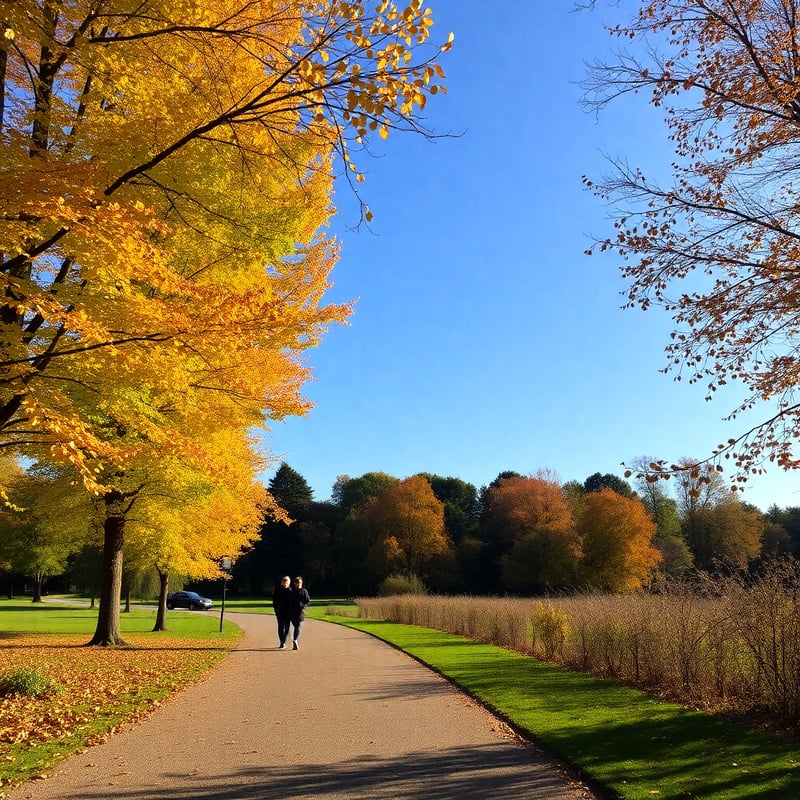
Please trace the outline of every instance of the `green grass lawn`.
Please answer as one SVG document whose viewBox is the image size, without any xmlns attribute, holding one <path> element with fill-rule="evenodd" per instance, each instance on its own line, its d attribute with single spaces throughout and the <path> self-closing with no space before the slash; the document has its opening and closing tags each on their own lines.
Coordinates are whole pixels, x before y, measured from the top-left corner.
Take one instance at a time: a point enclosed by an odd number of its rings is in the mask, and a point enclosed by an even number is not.
<svg viewBox="0 0 800 800">
<path fill-rule="evenodd" d="M 588 779 L 628 800 L 700 798 L 707 800 L 798 800 L 800 796 L 800 750 L 796 743 L 735 725 L 720 718 L 659 701 L 643 693 L 606 681 L 539 662 L 533 658 L 430 629 L 343 617 L 327 618 L 366 632 L 393 644 L 436 670 L 501 714 L 521 732 L 581 771 Z"/>
<path fill-rule="evenodd" d="M 272 613 L 272 607 L 271 598 L 242 598 L 230 596 L 226 598 L 225 609 L 231 611 L 251 613 Z M 357 606 L 351 600 L 339 598 L 312 598 L 312 604 L 306 610 L 307 616 L 314 618 L 324 618 L 328 607 L 333 605 L 357 610 Z M 215 609 L 219 609 L 222 600 L 213 598 L 215 603 Z"/>
<path fill-rule="evenodd" d="M 0 600 L 0 646 L 4 634 L 24 632 L 30 633 L 74 634 L 86 633 L 88 642 L 95 630 L 98 610 L 87 605 L 71 605 L 57 597 L 51 597 L 46 602 L 34 604 L 28 599 Z M 219 636 L 219 614 L 213 614 L 168 612 L 167 623 L 171 635 L 201 638 Z M 126 633 L 151 634 L 156 616 L 156 608 L 144 608 L 134 605 L 130 611 L 120 613 L 120 626 L 123 637 Z M 238 627 L 225 621 L 223 631 L 226 636 L 235 635 L 238 631 Z M 156 632 L 153 636 L 164 635 Z"/>
</svg>

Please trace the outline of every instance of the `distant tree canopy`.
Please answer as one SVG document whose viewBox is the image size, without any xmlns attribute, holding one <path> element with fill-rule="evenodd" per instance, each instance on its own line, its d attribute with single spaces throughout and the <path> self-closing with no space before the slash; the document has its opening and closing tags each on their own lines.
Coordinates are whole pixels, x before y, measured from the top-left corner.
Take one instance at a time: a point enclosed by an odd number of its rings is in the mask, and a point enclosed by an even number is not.
<svg viewBox="0 0 800 800">
<path fill-rule="evenodd" d="M 575 527 L 572 509 L 562 488 L 557 482 L 546 476 L 501 478 L 487 494 L 488 513 L 485 521 L 503 546 L 500 559 L 503 580 L 511 590 L 523 593 L 541 592 L 547 589 L 574 585 L 577 574 L 576 566 L 581 554 L 581 544 Z"/>
<path fill-rule="evenodd" d="M 344 475 L 338 477 L 334 485 L 332 497 L 333 501 L 345 516 L 351 512 L 361 507 L 369 500 L 377 496 L 388 487 L 397 483 L 399 479 L 382 472 L 368 472 L 358 478 L 354 478 Z"/>
<path fill-rule="evenodd" d="M 261 540 L 235 565 L 240 589 L 268 592 L 279 575 L 305 570 L 310 581 L 324 591 L 363 594 L 375 593 L 384 585 L 412 586 L 410 579 L 435 591 L 534 594 L 560 589 L 594 587 L 609 591 L 631 591 L 647 586 L 657 573 L 680 575 L 693 568 L 712 570 L 723 564 L 757 568 L 760 557 L 791 550 L 795 526 L 800 533 L 800 512 L 772 508 L 768 516 L 738 500 L 715 470 L 695 485 L 689 472 L 671 483 L 638 481 L 636 494 L 626 482 L 597 472 L 584 482 L 561 482 L 548 469 L 526 476 L 506 470 L 480 490 L 459 478 L 424 472 L 403 480 L 382 472 L 369 472 L 359 477 L 339 476 L 334 485 L 331 503 L 313 502 L 309 485 L 289 464 L 282 464 L 269 485 L 276 497 L 282 495 L 282 487 L 296 487 L 299 511 L 292 522 L 265 520 Z M 677 489 L 678 500 L 666 494 L 669 485 Z"/>
<path fill-rule="evenodd" d="M 766 517 L 769 522 L 779 525 L 786 533 L 788 537 L 790 552 L 796 557 L 800 558 L 800 506 L 792 507 L 781 509 L 776 505 L 772 505 L 767 512 Z"/>
<path fill-rule="evenodd" d="M 660 552 L 651 545 L 657 528 L 639 499 L 626 497 L 607 487 L 587 495 L 585 509 L 578 523 L 583 549 L 581 563 L 582 575 L 587 584 L 602 590 L 616 592 L 630 591 L 642 588 L 652 577 L 662 558 Z"/>
<path fill-rule="evenodd" d="M 480 505 L 477 487 L 472 484 L 455 477 L 444 477 L 428 473 L 420 473 L 429 483 L 435 495 L 444 505 L 445 522 L 448 533 L 453 541 L 460 542 L 466 537 L 475 535 L 480 514 Z"/>
<path fill-rule="evenodd" d="M 428 480 L 419 474 L 400 481 L 388 487 L 367 502 L 361 510 L 361 516 L 374 537 L 370 553 L 370 558 L 377 573 L 386 576 L 394 572 L 399 572 L 409 579 L 415 576 L 425 579 L 428 566 L 433 557 L 442 555 L 450 550 L 451 544 L 445 528 L 444 505 L 435 495 Z"/>
<path fill-rule="evenodd" d="M 715 470 L 695 487 L 686 472 L 683 481 L 636 484 L 642 496 L 627 497 L 606 486 L 590 493 L 577 481 L 562 482 L 545 469 L 528 476 L 505 473 L 480 490 L 458 478 L 424 473 L 403 479 L 377 472 L 337 479 L 333 495 L 339 502 L 316 502 L 307 479 L 284 461 L 269 482 L 270 491 L 293 513 L 276 515 L 265 509 L 258 536 L 235 561 L 229 592 L 268 596 L 281 575 L 302 574 L 315 595 L 368 595 L 394 586 L 433 591 L 533 595 L 556 590 L 593 587 L 607 591 L 634 591 L 646 586 L 657 573 L 681 574 L 691 569 L 714 570 L 722 566 L 758 569 L 762 559 L 791 552 L 800 526 L 800 509 L 772 507 L 767 515 L 739 501 Z M 195 529 L 219 527 L 236 519 L 236 496 L 218 498 L 198 492 L 188 518 L 162 498 L 154 504 L 146 494 L 140 498 L 137 515 L 130 521 L 126 550 L 130 585 L 140 584 L 154 564 L 162 577 L 172 565 L 181 564 L 182 575 L 193 576 L 198 588 L 213 595 L 219 583 L 202 583 L 212 578 L 193 546 L 206 547 L 214 538 L 194 534 Z M 91 575 L 97 564 L 97 519 L 93 532 L 85 527 L 86 514 L 71 516 L 84 530 L 59 556 L 58 570 L 66 556 L 73 581 L 88 591 L 97 591 Z M 14 542 L 23 541 L 36 514 L 19 512 L 0 506 L 0 571 L 12 568 L 40 576 L 46 571 L 14 557 Z M 42 509 L 55 502 L 56 483 L 36 500 Z M 677 500 L 665 493 L 670 485 L 679 491 Z M 31 479 L 22 472 L 8 484 Z M 224 543 L 229 535 L 220 529 L 217 542 Z M 17 531 L 8 522 L 14 519 L 23 524 Z M 67 528 L 69 515 L 61 515 Z"/>
</svg>

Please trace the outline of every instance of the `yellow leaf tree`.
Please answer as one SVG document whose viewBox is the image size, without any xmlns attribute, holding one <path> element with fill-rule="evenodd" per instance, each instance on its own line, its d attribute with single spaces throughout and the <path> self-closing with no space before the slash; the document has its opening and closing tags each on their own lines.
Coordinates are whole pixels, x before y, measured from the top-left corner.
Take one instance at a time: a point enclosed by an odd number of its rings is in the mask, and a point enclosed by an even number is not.
<svg viewBox="0 0 800 800">
<path fill-rule="evenodd" d="M 21 506 L 0 508 L 0 566 L 5 562 L 13 572 L 23 574 L 32 580 L 32 602 L 41 602 L 45 583 L 48 578 L 62 574 L 67 566 L 67 559 L 88 542 L 93 532 L 93 511 L 92 504 L 86 494 L 76 492 L 73 487 L 74 477 L 64 468 L 48 467 L 38 469 L 31 467 L 27 472 L 17 471 L 7 476 L 13 496 Z"/>
<path fill-rule="evenodd" d="M 0 2 L 0 199 L 0 442 L 32 457 L 71 465 L 105 504 L 106 570 L 114 577 L 101 598 L 101 615 L 117 591 L 126 517 L 141 490 L 135 476 L 164 455 L 187 458 L 213 472 L 213 457 L 192 421 L 235 410 L 225 423 L 232 431 L 307 410 L 300 388 L 309 375 L 301 356 L 331 324 L 345 320 L 350 308 L 322 304 L 338 249 L 322 232 L 334 209 L 330 198 L 337 161 L 346 165 L 345 175 L 359 178 L 352 152 L 394 129 L 422 132 L 418 116 L 428 95 L 440 92 L 438 54 L 451 45 L 429 45 L 430 11 L 415 0 L 403 9 L 384 1 L 374 10 L 363 2 L 300 2 L 289 5 L 270 0 L 154 0 L 145 7 L 130 0 L 16 0 Z M 108 628 L 100 641 L 115 643 Z"/>
<path fill-rule="evenodd" d="M 166 598 L 171 574 L 191 579 L 214 579 L 222 577 L 221 562 L 224 557 L 235 560 L 257 537 L 265 515 L 278 512 L 270 495 L 255 479 L 255 472 L 261 465 L 253 460 L 250 443 L 241 437 L 238 441 L 227 431 L 217 437 L 218 456 L 215 460 L 216 474 L 178 462 L 149 476 L 126 522 L 125 562 L 139 571 L 156 570 L 159 577 L 159 601 L 154 630 L 166 630 Z"/>
<path fill-rule="evenodd" d="M 762 541 L 765 525 L 763 515 L 755 508 L 744 503 L 732 492 L 721 474 L 708 465 L 689 469 L 688 465 L 696 464 L 697 459 L 683 459 L 681 463 L 688 466 L 677 477 L 676 490 L 682 520 L 681 525 L 683 536 L 694 557 L 694 565 L 701 569 L 713 569 L 723 563 L 732 566 L 746 566 L 761 555 Z"/>
</svg>

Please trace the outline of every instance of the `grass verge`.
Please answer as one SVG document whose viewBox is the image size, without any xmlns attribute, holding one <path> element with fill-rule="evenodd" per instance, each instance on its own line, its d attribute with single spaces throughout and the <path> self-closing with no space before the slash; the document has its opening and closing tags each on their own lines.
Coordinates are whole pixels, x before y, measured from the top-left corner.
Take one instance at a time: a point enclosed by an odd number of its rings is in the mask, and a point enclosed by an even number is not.
<svg viewBox="0 0 800 800">
<path fill-rule="evenodd" d="M 271 598 L 251 598 L 227 597 L 225 611 L 269 614 L 273 613 Z M 322 597 L 324 598 L 312 598 L 312 604 L 306 610 L 306 616 L 312 618 L 323 619 L 329 606 L 333 605 L 345 609 L 349 608 L 357 612 L 357 606 L 353 601 L 346 599 Z M 221 601 L 215 600 L 215 610 L 219 609 Z"/>
<path fill-rule="evenodd" d="M 518 730 L 582 772 L 591 781 L 627 800 L 681 800 L 689 796 L 709 800 L 786 800 L 800 797 L 800 763 L 797 745 L 777 737 L 741 727 L 718 717 L 662 702 L 640 692 L 610 682 L 550 665 L 508 650 L 426 628 L 328 615 L 328 620 L 362 630 L 396 646 L 426 664 L 504 716 Z"/>
<path fill-rule="evenodd" d="M 0 696 L 0 799 L 13 786 L 29 778 L 41 775 L 63 758 L 108 735 L 119 726 L 145 715 L 167 696 L 193 680 L 224 657 L 241 637 L 241 629 L 227 621 L 220 635 L 218 616 L 185 612 L 168 613 L 168 632 L 152 632 L 156 609 L 136 609 L 120 616 L 121 631 L 129 646 L 117 648 L 86 647 L 96 625 L 97 610 L 82 606 L 53 603 L 33 604 L 28 601 L 0 600 L 0 673 L 10 673 L 23 666 L 33 664 L 64 689 L 57 695 L 42 697 Z"/>
</svg>

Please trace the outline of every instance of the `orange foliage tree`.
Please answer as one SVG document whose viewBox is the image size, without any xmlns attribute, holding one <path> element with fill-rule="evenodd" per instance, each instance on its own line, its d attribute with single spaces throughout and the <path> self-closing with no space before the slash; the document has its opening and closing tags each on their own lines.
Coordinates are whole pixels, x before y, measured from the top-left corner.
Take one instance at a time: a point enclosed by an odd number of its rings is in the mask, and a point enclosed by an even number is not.
<svg viewBox="0 0 800 800">
<path fill-rule="evenodd" d="M 590 74 L 587 99 L 595 109 L 624 94 L 647 92 L 653 105 L 663 110 L 674 151 L 671 179 L 660 183 L 622 161 L 614 163 L 614 174 L 598 184 L 585 180 L 618 209 L 614 233 L 592 249 L 617 251 L 623 260 L 622 273 L 628 281 L 627 304 L 645 309 L 659 305 L 672 315 L 676 327 L 667 348 L 667 370 L 693 382 L 707 382 L 709 397 L 724 384 L 735 381 L 746 386 L 746 397 L 728 418 L 732 420 L 748 409 L 764 406 L 763 416 L 719 445 L 710 459 L 731 458 L 737 485 L 772 462 L 787 470 L 800 466 L 795 444 L 800 434 L 800 405 L 797 393 L 800 282 L 798 278 L 800 194 L 798 179 L 800 4 L 795 0 L 752 2 L 745 0 L 657 0 L 642 3 L 637 18 L 613 29 L 626 43 L 626 50 L 609 62 L 595 65 Z M 681 468 L 654 461 L 652 474 Z"/>
<path fill-rule="evenodd" d="M 409 578 L 415 577 L 424 578 L 426 567 L 433 557 L 447 554 L 452 547 L 445 530 L 444 517 L 444 504 L 437 499 L 428 481 L 420 475 L 410 477 L 391 485 L 366 503 L 361 513 L 374 538 L 370 559 L 386 575 L 394 569 L 401 570 Z"/>
<path fill-rule="evenodd" d="M 504 555 L 501 556 L 503 579 L 510 589 L 522 592 L 542 591 L 549 586 L 561 586 L 572 583 L 581 549 L 570 505 L 564 491 L 555 478 L 544 471 L 537 476 L 501 478 L 487 494 L 488 524 L 503 544 Z"/>
<path fill-rule="evenodd" d="M 590 586 L 607 591 L 630 591 L 644 587 L 661 560 L 661 553 L 651 544 L 657 528 L 639 499 L 623 497 L 609 488 L 587 494 L 583 512 L 578 522 L 578 529 L 581 535 L 583 554 L 581 565 L 584 579 Z"/>
</svg>

